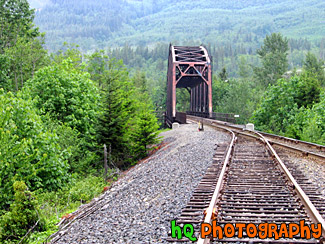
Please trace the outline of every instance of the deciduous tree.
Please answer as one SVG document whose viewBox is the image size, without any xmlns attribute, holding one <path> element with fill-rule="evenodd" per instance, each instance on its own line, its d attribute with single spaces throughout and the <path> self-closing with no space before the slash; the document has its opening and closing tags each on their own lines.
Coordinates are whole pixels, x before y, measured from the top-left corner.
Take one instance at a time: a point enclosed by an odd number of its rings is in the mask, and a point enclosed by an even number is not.
<svg viewBox="0 0 325 244">
<path fill-rule="evenodd" d="M 279 79 L 275 85 L 269 86 L 263 96 L 262 101 L 258 108 L 254 113 L 254 121 L 259 129 L 276 133 L 285 134 L 290 126 L 294 123 L 296 114 L 302 109 L 311 107 L 315 103 L 319 102 L 320 96 L 320 88 L 319 83 L 316 78 L 307 73 L 300 76 L 295 76 L 288 80 L 284 79 Z M 291 132 L 291 136 L 295 136 Z"/>
<path fill-rule="evenodd" d="M 60 147 L 58 142 L 59 138 L 55 132 L 45 127 L 41 117 L 39 116 L 34 103 L 30 97 L 19 92 L 15 95 L 10 92 L 7 93 L 0 89 L 0 111 L 2 111 L 0 118 L 0 204 L 0 208 L 5 208 L 11 203 L 13 196 L 13 191 L 12 187 L 15 180 L 23 180 L 31 190 L 41 188 L 49 190 L 54 190 L 60 188 L 67 182 L 69 177 L 67 160 L 70 155 L 70 149 Z"/>
<path fill-rule="evenodd" d="M 40 34 L 37 27 L 36 29 L 33 24 L 34 16 L 34 10 L 31 10 L 29 4 L 27 0 L 0 0 L 0 53 L 3 53 L 5 48 L 9 48 L 15 45 L 19 37 L 26 37 L 30 39 L 34 39 L 36 37 Z"/>
<path fill-rule="evenodd" d="M 100 97 L 99 92 L 94 82 L 89 79 L 90 75 L 85 72 L 81 72 L 74 67 L 74 63 L 69 58 L 60 64 L 56 64 L 42 68 L 33 76 L 35 77 L 26 83 L 26 88 L 28 89 L 31 96 L 36 98 L 36 105 L 43 114 L 49 113 L 50 117 L 68 125 L 72 128 L 76 128 L 83 137 L 92 135 L 94 132 L 94 125 L 95 125 L 98 113 L 98 106 L 100 102 Z"/>
</svg>

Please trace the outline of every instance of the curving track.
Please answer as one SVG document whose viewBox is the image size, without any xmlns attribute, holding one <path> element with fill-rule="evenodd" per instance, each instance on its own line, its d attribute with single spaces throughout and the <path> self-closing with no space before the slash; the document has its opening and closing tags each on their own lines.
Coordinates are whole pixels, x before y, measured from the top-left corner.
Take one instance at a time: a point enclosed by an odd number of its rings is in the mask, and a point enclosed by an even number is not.
<svg viewBox="0 0 325 244">
<path fill-rule="evenodd" d="M 271 144 L 262 134 L 244 131 L 240 128 L 216 122 L 212 120 L 205 119 L 204 123 L 208 123 L 219 129 L 228 131 L 232 136 L 232 140 L 227 144 L 219 145 L 215 154 L 214 161 L 194 193 L 186 208 L 184 208 L 182 214 L 177 220 L 177 224 L 182 225 L 189 223 L 194 224 L 197 238 L 199 236 L 201 223 L 211 223 L 214 219 L 219 226 L 223 227 L 227 224 L 246 223 L 257 225 L 261 223 L 273 223 L 279 226 L 283 223 L 299 224 L 302 219 L 307 226 L 313 223 L 322 223 L 322 237 L 325 237 L 325 199 L 318 195 L 316 189 L 290 161 L 282 160 L 270 144 L 284 147 L 288 150 L 298 151 L 304 155 L 311 155 L 318 160 L 322 160 L 323 155 L 315 150 L 320 146 L 301 142 L 291 141 L 287 138 L 277 138 L 273 135 L 267 134 L 268 138 L 272 138 Z M 219 239 L 210 237 L 199 239 L 198 243 L 222 242 L 237 243 L 322 243 L 322 238 L 312 239 L 301 238 L 296 236 L 292 239 L 280 236 L 277 241 L 274 235 L 262 240 L 251 236 L 245 229 L 239 240 L 237 229 L 235 237 L 219 236 Z M 316 152 L 309 150 L 306 154 L 306 148 L 313 148 Z M 199 119 L 191 116 L 192 120 L 196 121 Z M 186 241 L 185 238 L 177 241 Z M 296 144 L 292 150 L 292 144 Z M 176 241 L 174 238 L 169 241 Z M 205 216 L 202 215 L 205 210 Z"/>
</svg>

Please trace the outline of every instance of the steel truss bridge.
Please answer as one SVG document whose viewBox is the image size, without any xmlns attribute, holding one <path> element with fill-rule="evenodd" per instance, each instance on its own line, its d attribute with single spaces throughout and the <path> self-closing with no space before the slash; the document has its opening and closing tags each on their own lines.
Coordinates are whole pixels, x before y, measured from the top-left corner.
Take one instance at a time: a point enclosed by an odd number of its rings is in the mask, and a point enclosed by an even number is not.
<svg viewBox="0 0 325 244">
<path fill-rule="evenodd" d="M 201 46 L 176 46 L 170 45 L 168 62 L 167 85 L 167 101 L 166 122 L 169 126 L 174 122 L 186 123 L 186 114 L 182 113 L 176 111 L 176 88 L 186 88 L 190 94 L 190 111 L 186 112 L 193 115 L 202 115 L 202 117 L 213 118 L 212 105 L 212 74 L 211 59 L 205 47 Z"/>
</svg>

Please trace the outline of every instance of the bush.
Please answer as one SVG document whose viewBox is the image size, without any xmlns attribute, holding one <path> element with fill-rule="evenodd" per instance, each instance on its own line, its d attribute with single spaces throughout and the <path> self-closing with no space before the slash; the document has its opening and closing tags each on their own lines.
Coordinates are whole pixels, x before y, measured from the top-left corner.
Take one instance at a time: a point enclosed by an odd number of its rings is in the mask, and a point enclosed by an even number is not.
<svg viewBox="0 0 325 244">
<path fill-rule="evenodd" d="M 294 135 L 296 135 L 296 138 L 306 141 L 322 144 L 325 144 L 325 122 L 324 124 L 325 118 L 325 93 L 323 92 L 320 97 L 320 102 L 315 104 L 312 108 L 300 109 L 299 113 L 295 113 L 294 121 L 287 132 L 288 136 L 291 131 L 294 131 Z"/>
<path fill-rule="evenodd" d="M 97 144 L 95 136 L 95 129 L 99 113 L 100 101 L 100 94 L 95 84 L 89 79 L 90 75 L 76 68 L 70 58 L 62 60 L 59 64 L 55 63 L 51 66 L 45 67 L 36 72 L 34 78 L 27 82 L 25 86 L 25 93 L 36 98 L 36 106 L 42 116 L 47 115 L 54 122 L 48 126 L 56 130 L 60 138 L 60 146 L 64 148 L 69 147 L 72 149 L 72 156 L 69 161 L 71 167 L 71 171 L 78 172 L 86 171 L 98 161 L 98 157 L 95 152 Z"/>
<path fill-rule="evenodd" d="M 279 79 L 275 85 L 269 86 L 264 95 L 261 103 L 258 109 L 254 111 L 253 119 L 258 129 L 275 133 L 284 134 L 290 127 L 290 133 L 295 130 L 291 125 L 295 122 L 295 116 L 301 111 L 306 108 L 308 108 L 319 101 L 320 93 L 320 88 L 319 83 L 312 75 L 305 73 L 300 76 L 295 76 L 288 80 L 284 79 Z"/>
<path fill-rule="evenodd" d="M 46 222 L 47 230 L 43 232 L 35 232 L 29 237 L 29 242 L 37 244 L 42 243 L 46 240 L 46 238 L 58 230 L 58 226 L 56 225 L 62 217 L 77 210 L 81 204 L 89 202 L 95 197 L 99 195 L 104 191 L 104 187 L 109 187 L 111 183 L 105 182 L 102 177 L 97 176 L 93 175 L 88 175 L 85 177 L 81 175 L 75 174 L 71 176 L 71 181 L 65 186 L 57 191 L 47 192 L 46 191 L 37 193 L 37 197 L 39 204 L 42 208 L 40 210 L 40 214 L 46 218 Z"/>
<path fill-rule="evenodd" d="M 13 185 L 14 190 L 15 194 L 15 199 L 13 203 L 10 207 L 10 212 L 8 212 L 1 217 L 0 224 L 0 240 L 4 243 L 16 243 L 23 237 L 27 234 L 28 230 L 34 227 L 34 230 L 44 230 L 45 225 L 43 220 L 39 214 L 37 202 L 34 198 L 32 193 L 28 190 L 26 184 L 22 181 L 15 181 Z"/>
<path fill-rule="evenodd" d="M 6 93 L 0 88 L 0 110 L 2 114 L 0 118 L 0 209 L 5 209 L 9 206 L 13 198 L 13 182 L 23 180 L 31 190 L 42 188 L 49 190 L 54 190 L 59 188 L 67 182 L 69 177 L 67 160 L 71 154 L 68 148 L 64 149 L 59 146 L 59 137 L 54 133 L 48 130 L 44 125 L 34 106 L 34 102 L 30 99 L 23 98 L 20 91 L 15 97 L 12 93 Z"/>
<path fill-rule="evenodd" d="M 100 97 L 96 85 L 89 79 L 90 75 L 87 73 L 75 69 L 71 60 L 69 59 L 62 61 L 62 64 L 53 64 L 55 65 L 45 67 L 39 70 L 30 81 L 26 82 L 26 88 L 29 89 L 28 93 L 33 97 L 37 98 L 36 107 L 44 114 L 48 113 L 50 117 L 64 123 L 72 128 L 76 128 L 79 133 L 84 137 L 92 137 L 94 133 L 94 125 L 96 121 L 98 113 L 98 108 Z"/>
</svg>

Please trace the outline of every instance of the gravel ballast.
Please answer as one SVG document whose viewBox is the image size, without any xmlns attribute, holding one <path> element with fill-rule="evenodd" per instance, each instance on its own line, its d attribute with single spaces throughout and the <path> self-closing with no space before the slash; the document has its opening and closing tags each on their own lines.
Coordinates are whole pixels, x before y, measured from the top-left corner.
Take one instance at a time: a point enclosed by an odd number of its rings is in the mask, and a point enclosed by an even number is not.
<svg viewBox="0 0 325 244">
<path fill-rule="evenodd" d="M 193 191 L 200 181 L 211 162 L 217 144 L 229 141 L 229 135 L 206 126 L 204 132 L 198 132 L 196 123 L 187 125 L 180 125 L 180 128 L 160 133 L 168 144 L 153 155 L 148 159 L 137 165 L 127 172 L 125 177 L 116 182 L 110 190 L 104 193 L 105 201 L 105 206 L 83 219 L 73 223 L 63 236 L 56 243 L 135 243 L 165 243 L 170 229 L 170 221 L 178 217 L 190 198 Z"/>
<path fill-rule="evenodd" d="M 298 156 L 295 154 L 289 152 L 282 149 L 277 149 L 281 154 L 285 154 L 286 156 L 286 161 L 288 161 L 291 163 L 300 170 L 305 177 L 308 178 L 309 182 L 312 183 L 323 197 L 325 200 L 325 166 L 324 162 L 322 162 L 315 160 L 309 159 L 304 157 Z"/>
</svg>

